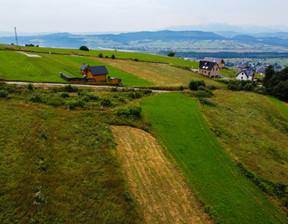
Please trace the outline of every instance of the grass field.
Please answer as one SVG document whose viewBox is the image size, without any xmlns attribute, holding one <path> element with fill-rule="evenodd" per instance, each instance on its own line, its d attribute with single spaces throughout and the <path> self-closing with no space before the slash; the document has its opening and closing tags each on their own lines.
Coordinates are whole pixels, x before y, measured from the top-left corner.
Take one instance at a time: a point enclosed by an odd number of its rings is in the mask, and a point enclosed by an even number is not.
<svg viewBox="0 0 288 224">
<path fill-rule="evenodd" d="M 284 114 L 284 118 L 285 116 L 288 122 L 288 107 L 287 103 L 285 103 L 279 100 L 278 99 L 271 96 L 267 96 L 274 104 L 282 114 L 283 116 Z"/>
<path fill-rule="evenodd" d="M 287 106 L 277 99 L 249 92 L 236 92 L 221 90 L 217 90 L 214 97 L 210 99 L 218 105 L 215 107 L 205 106 L 201 106 L 204 113 L 211 127 L 215 134 L 226 150 L 233 157 L 235 161 L 241 161 L 253 171 L 266 178 L 273 181 L 288 183 L 288 154 L 287 150 L 288 142 L 288 120 L 284 116 L 287 111 Z M 278 111 L 281 110 L 283 115 Z"/>
<path fill-rule="evenodd" d="M 1 62 L 0 67 L 0 79 L 10 80 L 40 82 L 59 82 L 66 83 L 66 81 L 60 77 L 59 72 L 62 72 L 72 77 L 83 77 L 80 73 L 80 67 L 84 62 L 95 66 L 104 64 L 96 61 L 90 58 L 86 58 L 75 56 L 71 56 L 47 54 L 36 54 L 41 56 L 41 58 L 32 58 L 27 56 L 20 53 L 7 51 L 0 51 L 0 58 Z M 111 77 L 116 77 L 122 79 L 123 85 L 126 86 L 154 86 L 150 82 L 146 81 L 131 74 L 110 66 L 109 65 L 105 65 Z"/>
<path fill-rule="evenodd" d="M 115 55 L 117 59 L 118 58 L 125 59 L 129 59 L 133 60 L 137 59 L 141 61 L 153 62 L 166 63 L 171 63 L 175 65 L 183 66 L 187 66 L 197 68 L 199 67 L 199 63 L 171 57 L 152 54 L 143 53 L 131 52 L 111 51 L 105 50 L 98 50 L 82 51 L 78 49 L 63 49 L 57 48 L 27 47 L 21 47 L 22 50 L 38 51 L 45 52 L 59 53 L 70 54 L 78 54 L 90 56 L 97 56 L 97 58 L 100 53 L 102 53 L 104 57 L 107 56 L 111 58 L 112 55 Z M 0 49 L 7 48 L 7 47 L 15 49 L 15 46 L 4 45 L 0 45 Z"/>
<path fill-rule="evenodd" d="M 118 157 L 121 162 L 123 171 L 127 181 L 127 185 L 136 204 L 136 208 L 142 213 L 146 223 L 188 223 L 209 223 L 207 216 L 200 208 L 201 207 L 191 192 L 180 173 L 175 168 L 167 158 L 157 140 L 150 134 L 139 129 L 125 126 L 114 126 L 111 127 L 117 146 L 117 153 Z"/>
<path fill-rule="evenodd" d="M 154 133 L 179 165 L 186 177 L 190 186 L 196 194 L 198 198 L 204 202 L 207 211 L 213 217 L 221 223 L 285 223 L 288 221 L 253 184 L 243 176 L 221 146 L 214 137 L 206 123 L 200 111 L 197 101 L 190 98 L 179 93 L 168 93 L 154 96 L 143 101 L 142 106 L 147 121 L 151 123 Z"/>
<path fill-rule="evenodd" d="M 108 125 L 99 122 L 93 114 L 82 113 L 63 110 L 38 104 L 34 105 L 9 101 L 0 99 L 0 121 L 1 125 L 0 136 L 0 223 L 139 223 L 141 220 L 134 207 L 130 196 L 125 187 L 125 183 L 118 163 L 111 133 Z"/>
<path fill-rule="evenodd" d="M 193 72 L 182 69 L 168 65 L 162 64 L 155 64 L 139 62 L 131 61 L 104 59 L 96 59 L 96 60 L 114 67 L 132 74 L 138 77 L 148 81 L 158 86 L 178 86 L 182 85 L 187 87 L 191 79 L 198 80 L 204 80 L 207 85 L 213 85 L 219 87 L 223 87 L 223 84 Z"/>
</svg>

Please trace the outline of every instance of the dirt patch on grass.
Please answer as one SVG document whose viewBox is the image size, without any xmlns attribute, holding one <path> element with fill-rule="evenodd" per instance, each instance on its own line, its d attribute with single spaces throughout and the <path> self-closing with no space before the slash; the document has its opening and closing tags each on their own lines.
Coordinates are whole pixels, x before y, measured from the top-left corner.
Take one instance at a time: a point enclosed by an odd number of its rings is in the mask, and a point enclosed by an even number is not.
<svg viewBox="0 0 288 224">
<path fill-rule="evenodd" d="M 122 165 L 124 174 L 131 194 L 137 205 L 139 211 L 142 212 L 146 223 L 205 223 L 209 222 L 206 214 L 200 208 L 200 206 L 180 174 L 166 157 L 163 152 L 162 148 L 154 137 L 144 131 L 132 127 L 116 126 L 112 126 L 111 129 L 117 144 L 117 153 Z"/>
</svg>

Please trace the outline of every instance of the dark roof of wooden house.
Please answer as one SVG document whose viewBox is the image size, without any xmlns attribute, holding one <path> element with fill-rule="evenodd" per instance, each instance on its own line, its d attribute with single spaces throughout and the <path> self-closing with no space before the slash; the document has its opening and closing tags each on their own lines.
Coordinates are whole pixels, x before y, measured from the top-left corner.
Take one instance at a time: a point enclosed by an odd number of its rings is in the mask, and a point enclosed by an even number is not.
<svg viewBox="0 0 288 224">
<path fill-rule="evenodd" d="M 83 64 L 80 68 L 81 70 L 85 70 L 87 68 L 88 64 L 83 63 Z"/>
<path fill-rule="evenodd" d="M 200 62 L 199 69 L 206 70 L 207 70 L 211 71 L 215 65 L 218 65 L 216 62 L 204 61 L 201 60 Z"/>
<path fill-rule="evenodd" d="M 217 62 L 215 63 L 220 64 L 222 62 L 224 64 L 225 64 L 224 60 L 220 58 L 205 57 L 204 60 L 204 61 Z"/>
<path fill-rule="evenodd" d="M 105 66 L 92 66 L 91 65 L 90 70 L 92 74 L 93 75 L 104 75 L 108 74 L 108 72 Z"/>
</svg>

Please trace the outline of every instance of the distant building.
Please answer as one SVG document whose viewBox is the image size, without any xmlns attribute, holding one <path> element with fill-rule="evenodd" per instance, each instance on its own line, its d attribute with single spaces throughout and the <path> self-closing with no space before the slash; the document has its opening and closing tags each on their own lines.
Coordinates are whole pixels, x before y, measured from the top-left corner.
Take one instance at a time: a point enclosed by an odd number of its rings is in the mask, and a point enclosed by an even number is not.
<svg viewBox="0 0 288 224">
<path fill-rule="evenodd" d="M 262 67 L 258 67 L 256 71 L 258 73 L 261 75 L 265 75 L 266 69 L 264 66 L 260 66 Z"/>
<path fill-rule="evenodd" d="M 204 61 L 201 60 L 199 66 L 199 73 L 200 73 L 206 76 L 210 77 L 215 78 L 219 77 L 219 69 L 220 71 L 218 64 L 215 62 L 206 61 L 202 60 Z"/>
<path fill-rule="evenodd" d="M 203 61 L 216 62 L 219 67 L 220 68 L 224 67 L 225 63 L 224 59 L 219 58 L 205 57 Z"/>
<path fill-rule="evenodd" d="M 252 70 L 244 69 L 242 70 L 237 73 L 236 80 L 245 80 L 245 81 L 247 80 L 254 81 L 255 77 L 255 72 Z"/>
<path fill-rule="evenodd" d="M 252 67 L 247 64 L 240 64 L 236 67 L 238 67 L 238 71 L 240 71 L 246 69 L 252 69 L 250 68 Z"/>
</svg>

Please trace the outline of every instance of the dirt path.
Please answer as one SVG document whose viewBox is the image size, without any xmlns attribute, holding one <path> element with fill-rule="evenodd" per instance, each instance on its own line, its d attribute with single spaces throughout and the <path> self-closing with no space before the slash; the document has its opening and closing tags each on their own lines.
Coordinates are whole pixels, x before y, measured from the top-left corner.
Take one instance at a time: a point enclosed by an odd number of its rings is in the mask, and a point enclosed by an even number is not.
<svg viewBox="0 0 288 224">
<path fill-rule="evenodd" d="M 164 154 L 162 148 L 154 137 L 142 130 L 130 127 L 118 126 L 112 126 L 111 129 L 117 144 L 117 153 L 123 167 L 124 174 L 131 194 L 138 207 L 138 210 L 143 213 L 144 218 L 147 223 L 205 223 L 209 222 L 206 214 L 199 209 L 199 204 L 194 197 L 178 171 L 175 168 L 168 160 Z"/>
</svg>

